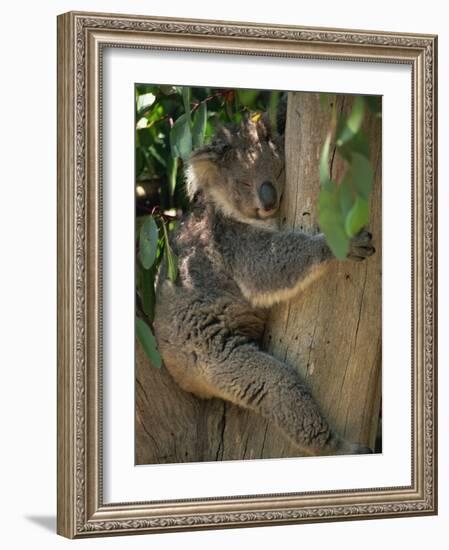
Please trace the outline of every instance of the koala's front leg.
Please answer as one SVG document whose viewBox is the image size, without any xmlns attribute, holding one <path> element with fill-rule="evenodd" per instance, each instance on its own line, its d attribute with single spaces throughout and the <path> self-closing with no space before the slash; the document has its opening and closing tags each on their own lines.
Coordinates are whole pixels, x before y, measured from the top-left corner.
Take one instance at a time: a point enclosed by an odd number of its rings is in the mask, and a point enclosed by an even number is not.
<svg viewBox="0 0 449 550">
<path fill-rule="evenodd" d="M 371 453 L 368 447 L 347 441 L 334 432 L 331 428 L 296 370 L 259 349 L 255 344 L 247 344 L 236 347 L 223 361 L 207 362 L 203 374 L 206 383 L 216 396 L 257 412 L 274 423 L 304 452 L 315 455 Z"/>
<path fill-rule="evenodd" d="M 237 283 L 245 296 L 253 305 L 267 307 L 279 302 L 287 300 L 296 295 L 321 274 L 329 261 L 334 258 L 322 234 L 312 236 L 298 232 L 279 232 L 251 229 L 239 241 L 233 255 L 233 272 Z"/>
<path fill-rule="evenodd" d="M 309 235 L 298 232 L 280 232 L 251 228 L 242 235 L 236 243 L 236 239 L 230 240 L 234 248 L 229 256 L 232 260 L 232 268 L 236 281 L 245 297 L 255 306 L 269 307 L 274 304 L 291 298 L 306 288 L 311 282 L 324 273 L 326 265 L 335 258 L 330 249 L 323 234 Z M 374 253 L 371 233 L 363 231 L 351 241 L 348 258 L 359 261 L 366 258 Z"/>
</svg>

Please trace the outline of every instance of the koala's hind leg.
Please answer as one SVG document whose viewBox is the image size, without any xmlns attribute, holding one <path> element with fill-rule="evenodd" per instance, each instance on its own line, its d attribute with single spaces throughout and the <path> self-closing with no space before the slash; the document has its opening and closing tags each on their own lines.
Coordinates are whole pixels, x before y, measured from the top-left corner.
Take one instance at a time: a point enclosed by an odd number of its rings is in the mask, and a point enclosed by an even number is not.
<svg viewBox="0 0 449 550">
<path fill-rule="evenodd" d="M 273 422 L 299 447 L 308 454 L 351 454 L 372 452 L 368 447 L 347 441 L 337 435 L 331 428 L 296 370 L 259 349 L 256 345 L 249 344 L 236 347 L 223 361 L 208 363 L 204 371 L 209 387 L 213 388 L 216 396 L 257 412 Z"/>
</svg>

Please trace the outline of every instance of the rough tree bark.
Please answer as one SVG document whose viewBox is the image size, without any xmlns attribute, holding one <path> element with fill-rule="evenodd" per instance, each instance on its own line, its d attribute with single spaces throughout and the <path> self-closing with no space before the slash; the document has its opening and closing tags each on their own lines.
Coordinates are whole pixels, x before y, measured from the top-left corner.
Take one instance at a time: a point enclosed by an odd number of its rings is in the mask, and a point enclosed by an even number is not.
<svg viewBox="0 0 449 550">
<path fill-rule="evenodd" d="M 374 447 L 377 431 L 381 392 L 381 131 L 381 119 L 369 113 L 364 129 L 368 136 L 375 173 L 371 206 L 371 218 L 369 230 L 373 233 L 376 254 L 364 262 L 336 262 L 301 295 L 287 303 L 276 306 L 272 311 L 265 333 L 267 347 L 277 356 L 296 366 L 309 385 L 327 417 L 338 431 L 350 440 Z M 281 222 L 284 227 L 295 228 L 311 233 L 318 232 L 316 203 L 320 186 L 317 166 L 323 140 L 323 129 L 329 127 L 331 113 L 320 108 L 319 94 L 303 93 L 291 93 L 288 101 L 286 152 L 287 184 L 282 203 Z M 330 163 L 331 178 L 339 182 L 344 166 L 333 151 Z M 352 105 L 352 98 L 337 95 L 337 112 L 348 112 Z"/>
<path fill-rule="evenodd" d="M 380 402 L 381 315 L 380 306 L 381 287 L 380 148 L 380 120 L 370 115 L 366 125 L 375 171 L 374 193 L 371 208 L 371 230 L 374 235 L 377 252 L 374 257 L 360 264 L 345 262 L 335 264 L 300 297 L 273 309 L 265 333 L 265 345 L 273 354 L 298 367 L 332 424 L 350 439 L 374 446 Z M 257 415 L 221 400 L 201 400 L 179 389 L 165 369 L 155 369 L 149 363 L 140 346 L 136 342 L 136 464 L 227 460 L 300 456 L 298 451 L 276 427 Z M 284 227 L 293 227 L 312 232 L 317 231 L 316 200 L 319 186 L 317 165 L 325 133 L 331 117 L 320 107 L 318 94 L 292 92 L 289 96 L 286 135 L 287 186 L 282 203 L 281 222 Z M 335 159 L 331 159 L 331 175 L 336 178 L 343 168 Z M 349 109 L 351 101 L 341 95 L 337 100 L 337 109 Z"/>
</svg>

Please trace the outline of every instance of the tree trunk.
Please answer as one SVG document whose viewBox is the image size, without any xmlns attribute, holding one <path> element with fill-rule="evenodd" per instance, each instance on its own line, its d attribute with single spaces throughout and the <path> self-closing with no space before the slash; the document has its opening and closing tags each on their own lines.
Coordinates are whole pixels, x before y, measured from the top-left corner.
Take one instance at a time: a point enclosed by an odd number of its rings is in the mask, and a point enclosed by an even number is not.
<svg viewBox="0 0 449 550">
<path fill-rule="evenodd" d="M 329 420 L 348 439 L 373 446 L 376 437 L 380 403 L 381 303 L 380 132 L 380 120 L 370 115 L 366 128 L 368 133 L 375 172 L 374 191 L 371 212 L 371 230 L 374 236 L 377 251 L 375 256 L 362 263 L 337 262 L 298 298 L 273 308 L 265 333 L 265 347 L 276 356 L 296 366 L 305 378 Z M 180 389 L 166 370 L 152 368 L 137 341 L 136 346 L 136 464 L 191 462 L 301 456 L 298 451 L 277 428 L 258 415 L 218 399 L 202 400 Z M 330 122 L 330 113 L 323 112 L 317 93 L 290 93 L 289 97 L 286 136 L 287 185 L 282 203 L 281 220 L 283 226 L 313 232 L 317 231 L 316 197 L 319 190 L 318 161 L 326 130 Z M 331 175 L 336 179 L 343 168 L 338 161 L 331 162 Z M 337 98 L 337 109 L 350 108 L 348 96 Z"/>
<path fill-rule="evenodd" d="M 266 330 L 266 345 L 272 353 L 298 368 L 329 421 L 347 439 L 374 447 L 377 431 L 381 393 L 381 120 L 374 115 L 369 114 L 365 126 L 371 150 L 371 158 L 375 172 L 371 210 L 370 230 L 373 234 L 377 254 L 363 262 L 334 262 L 324 274 L 294 300 L 277 306 L 272 310 Z M 284 227 L 299 229 L 312 234 L 318 232 L 316 203 L 320 186 L 317 167 L 325 132 L 330 124 L 331 113 L 320 107 L 319 94 L 303 93 L 291 93 L 288 103 L 286 137 L 286 168 L 287 184 L 282 203 L 281 221 Z M 344 166 L 333 153 L 330 166 L 332 180 L 340 181 Z M 348 112 L 353 104 L 350 96 L 337 96 L 337 112 Z"/>
</svg>

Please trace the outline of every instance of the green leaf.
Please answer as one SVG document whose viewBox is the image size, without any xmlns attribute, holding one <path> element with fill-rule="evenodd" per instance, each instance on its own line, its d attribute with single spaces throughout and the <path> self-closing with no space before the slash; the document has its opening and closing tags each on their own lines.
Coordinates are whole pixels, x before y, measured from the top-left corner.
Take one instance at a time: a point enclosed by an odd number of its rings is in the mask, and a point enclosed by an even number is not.
<svg viewBox="0 0 449 550">
<path fill-rule="evenodd" d="M 165 223 L 163 223 L 163 229 L 165 241 L 165 254 L 167 262 L 167 267 L 168 277 L 170 281 L 175 282 L 178 274 L 177 257 L 172 250 L 170 246 L 169 241 L 167 227 Z"/>
<path fill-rule="evenodd" d="M 162 94 L 166 95 L 167 96 L 172 94 L 176 92 L 176 88 L 174 86 L 170 85 L 160 85 L 159 88 Z"/>
<path fill-rule="evenodd" d="M 186 113 L 189 124 L 191 124 L 191 113 L 190 109 L 191 95 L 191 91 L 190 87 L 184 86 L 182 89 L 182 94 L 185 112 Z"/>
<path fill-rule="evenodd" d="M 331 137 L 331 133 L 328 133 L 323 146 L 321 153 L 320 162 L 319 164 L 320 182 L 323 187 L 326 187 L 330 182 L 329 161 L 329 157 Z"/>
<path fill-rule="evenodd" d="M 168 277 L 171 282 L 176 282 L 178 274 L 177 257 L 173 252 L 171 248 L 167 242 L 165 252 L 167 260 Z"/>
<path fill-rule="evenodd" d="M 176 187 L 177 180 L 178 164 L 178 158 L 171 158 L 169 162 L 169 182 L 170 196 L 173 198 Z"/>
<path fill-rule="evenodd" d="M 350 170 L 353 183 L 357 191 L 358 195 L 367 200 L 368 200 L 372 187 L 374 172 L 371 163 L 367 157 L 358 153 L 353 153 Z"/>
<path fill-rule="evenodd" d="M 348 236 L 352 238 L 359 233 L 361 229 L 367 225 L 369 220 L 369 209 L 368 202 L 358 196 L 352 208 L 347 215 L 345 221 L 345 229 Z"/>
<path fill-rule="evenodd" d="M 156 99 L 155 95 L 151 93 L 146 93 L 139 96 L 138 95 L 137 102 L 137 109 L 138 113 L 139 113 L 147 109 L 153 104 Z"/>
<path fill-rule="evenodd" d="M 192 134 L 193 148 L 197 148 L 203 146 L 205 136 L 207 119 L 207 106 L 204 100 L 200 105 L 196 113 L 195 113 L 192 130 Z"/>
<path fill-rule="evenodd" d="M 148 150 L 149 152 L 153 157 L 155 159 L 165 168 L 166 168 L 167 164 L 165 160 L 159 153 L 154 145 L 151 145 Z"/>
<path fill-rule="evenodd" d="M 235 92 L 239 101 L 244 107 L 251 108 L 255 106 L 255 102 L 260 92 L 259 90 L 244 89 L 240 89 Z"/>
<path fill-rule="evenodd" d="M 349 239 L 345 231 L 344 224 L 344 220 L 339 205 L 338 192 L 338 188 L 333 182 L 329 181 L 327 188 L 322 188 L 318 198 L 318 218 L 320 229 L 324 233 L 327 242 L 332 252 L 337 258 L 341 260 L 345 259 L 349 250 Z"/>
<path fill-rule="evenodd" d="M 355 201 L 353 192 L 351 184 L 349 178 L 345 177 L 338 187 L 338 196 L 340 208 L 344 219 L 346 217 L 353 206 Z"/>
<path fill-rule="evenodd" d="M 146 128 L 142 128 L 137 130 L 136 134 L 138 137 L 140 146 L 146 151 L 154 144 L 154 141 L 151 128 L 147 127 Z"/>
<path fill-rule="evenodd" d="M 137 293 L 141 299 L 142 308 L 147 318 L 153 323 L 154 318 L 155 298 L 155 275 L 157 271 L 157 261 L 149 270 L 145 270 L 139 263 L 136 266 L 136 287 Z"/>
<path fill-rule="evenodd" d="M 352 138 L 338 149 L 340 155 L 346 160 L 351 163 L 353 153 L 356 152 L 368 158 L 370 157 L 370 152 L 368 140 L 365 134 L 361 128 Z"/>
<path fill-rule="evenodd" d="M 156 95 L 158 90 L 158 86 L 151 85 L 147 84 L 137 84 L 136 87 L 136 96 L 142 95 L 148 93 L 152 93 Z"/>
<path fill-rule="evenodd" d="M 138 177 L 142 172 L 145 166 L 145 161 L 146 161 L 144 153 L 140 147 L 137 147 L 135 151 L 135 163 L 136 177 Z"/>
<path fill-rule="evenodd" d="M 146 117 L 148 122 L 148 126 L 152 126 L 152 125 L 163 117 L 164 117 L 165 113 L 163 106 L 159 103 L 157 103 L 152 107 L 151 111 L 145 113 L 145 117 Z"/>
<path fill-rule="evenodd" d="M 351 111 L 344 124 L 342 124 L 336 136 L 336 143 L 338 147 L 340 147 L 354 136 L 359 130 L 363 122 L 364 115 L 365 101 L 363 96 L 357 96 L 355 100 Z"/>
<path fill-rule="evenodd" d="M 145 217 L 139 216 L 140 217 L 136 217 L 135 224 L 135 229 L 136 229 L 135 233 L 136 241 L 138 242 L 140 236 L 140 232 L 143 224 L 145 221 Z"/>
<path fill-rule="evenodd" d="M 156 270 L 155 267 L 156 264 L 153 264 L 152 268 L 148 270 L 141 270 L 141 281 L 140 281 L 143 311 L 150 321 L 154 321 L 155 293 L 155 289 L 154 287 Z"/>
<path fill-rule="evenodd" d="M 170 140 L 171 152 L 173 157 L 181 157 L 186 162 L 192 150 L 192 136 L 189 121 L 186 114 L 182 114 L 176 121 L 171 129 L 170 136 Z"/>
<path fill-rule="evenodd" d="M 139 119 L 138 120 L 136 124 L 136 130 L 138 130 L 145 129 L 147 126 L 147 122 L 148 124 L 147 118 L 144 116 Z"/>
<path fill-rule="evenodd" d="M 157 348 L 157 344 L 153 334 L 149 326 L 141 318 L 136 318 L 136 333 L 139 340 L 144 350 L 152 365 L 157 368 L 161 368 L 162 364 L 162 360 L 159 352 Z"/>
<path fill-rule="evenodd" d="M 371 95 L 367 96 L 365 96 L 365 99 L 368 106 L 371 112 L 377 114 L 381 112 L 381 96 Z"/>
<path fill-rule="evenodd" d="M 365 101 L 363 96 L 357 96 L 354 102 L 350 115 L 348 116 L 347 123 L 348 128 L 352 131 L 353 134 L 357 133 L 361 126 L 363 121 L 364 109 L 365 105 Z"/>
<path fill-rule="evenodd" d="M 365 99 L 362 95 L 355 98 L 349 117 L 340 116 L 336 130 L 337 154 L 347 161 L 347 171 L 338 185 L 330 180 L 329 162 L 332 133 L 332 129 L 335 125 L 336 119 L 335 115 L 321 152 L 319 168 L 320 174 L 321 189 L 318 199 L 318 218 L 319 224 L 334 255 L 340 259 L 345 259 L 349 249 L 350 239 L 368 224 L 369 216 L 368 201 L 372 186 L 374 173 L 369 157 L 369 150 L 368 141 L 361 127 L 364 119 L 365 107 Z"/>
<path fill-rule="evenodd" d="M 153 217 L 151 215 L 146 217 L 145 221 L 142 226 L 140 231 L 139 246 L 139 258 L 142 264 L 145 269 L 150 269 L 155 261 L 157 251 L 158 239 L 158 230 L 157 225 Z"/>
</svg>

